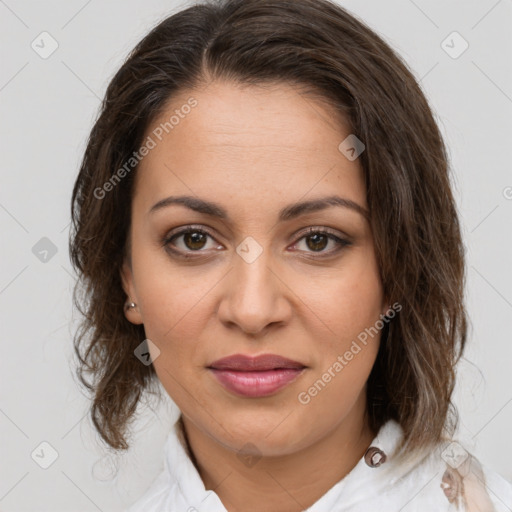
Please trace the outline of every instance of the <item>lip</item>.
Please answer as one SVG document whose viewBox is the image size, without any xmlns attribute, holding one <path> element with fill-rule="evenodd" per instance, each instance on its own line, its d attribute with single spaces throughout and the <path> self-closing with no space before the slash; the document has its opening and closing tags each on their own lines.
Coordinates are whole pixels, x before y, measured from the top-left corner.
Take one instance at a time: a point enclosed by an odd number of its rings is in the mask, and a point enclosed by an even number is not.
<svg viewBox="0 0 512 512">
<path fill-rule="evenodd" d="M 263 371 L 279 369 L 302 369 L 306 367 L 302 363 L 274 354 L 264 354 L 257 356 L 252 356 L 241 354 L 236 354 L 222 358 L 210 364 L 209 368 L 220 370 L 247 371 Z"/>
<path fill-rule="evenodd" d="M 236 354 L 218 360 L 211 364 L 208 368 L 219 382 L 229 391 L 241 396 L 254 398 L 268 396 L 276 393 L 288 385 L 304 372 L 306 366 L 301 363 L 273 354 L 265 354 L 254 357 L 241 354 Z"/>
</svg>

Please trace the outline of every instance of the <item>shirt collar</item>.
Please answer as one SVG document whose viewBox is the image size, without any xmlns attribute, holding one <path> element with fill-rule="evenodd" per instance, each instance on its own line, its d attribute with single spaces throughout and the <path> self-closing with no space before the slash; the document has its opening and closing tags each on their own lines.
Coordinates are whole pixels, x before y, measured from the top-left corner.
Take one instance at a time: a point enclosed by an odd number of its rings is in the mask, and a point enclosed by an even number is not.
<svg viewBox="0 0 512 512">
<path fill-rule="evenodd" d="M 403 431 L 400 425 L 394 420 L 388 420 L 381 428 L 369 446 L 374 447 L 385 453 L 387 461 L 377 467 L 370 467 L 363 456 L 349 473 L 324 494 L 318 501 L 308 508 L 308 512 L 323 512 L 327 510 L 335 511 L 342 502 L 344 508 L 364 500 L 375 493 L 379 493 L 384 487 L 391 485 L 405 473 L 409 468 L 403 465 L 394 465 L 394 456 L 403 435 Z M 173 491 L 181 496 L 173 498 L 173 503 L 179 502 L 182 506 L 193 507 L 199 512 L 227 512 L 216 492 L 206 489 L 193 461 L 193 456 L 185 436 L 182 421 L 180 416 L 169 435 L 166 445 L 166 468 L 169 474 Z"/>
</svg>

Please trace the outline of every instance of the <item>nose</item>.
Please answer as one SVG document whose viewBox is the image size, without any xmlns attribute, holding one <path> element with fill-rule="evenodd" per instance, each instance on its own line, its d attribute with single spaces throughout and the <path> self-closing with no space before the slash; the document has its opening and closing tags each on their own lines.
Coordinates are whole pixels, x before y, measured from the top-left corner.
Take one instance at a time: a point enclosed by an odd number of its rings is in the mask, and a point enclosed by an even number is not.
<svg viewBox="0 0 512 512">
<path fill-rule="evenodd" d="M 233 258 L 233 267 L 224 280 L 221 299 L 218 310 L 219 319 L 229 328 L 237 327 L 245 333 L 254 336 L 264 336 L 273 327 L 282 326 L 289 322 L 292 312 L 291 290 L 286 284 L 278 265 L 273 262 L 270 250 L 265 249 L 254 261 L 246 260 L 237 253 Z"/>
</svg>

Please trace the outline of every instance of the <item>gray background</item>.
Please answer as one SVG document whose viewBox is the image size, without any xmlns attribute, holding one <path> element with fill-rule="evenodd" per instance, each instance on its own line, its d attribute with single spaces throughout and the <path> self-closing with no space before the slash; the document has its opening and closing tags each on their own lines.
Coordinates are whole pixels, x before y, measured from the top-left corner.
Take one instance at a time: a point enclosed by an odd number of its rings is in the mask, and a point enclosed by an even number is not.
<svg viewBox="0 0 512 512">
<path fill-rule="evenodd" d="M 160 19 L 188 3 L 158 0 L 70 1 L 0 0 L 1 66 L 0 84 L 1 156 L 0 222 L 2 230 L 0 278 L 0 308 L 2 335 L 0 426 L 0 510 L 5 511 L 118 511 L 138 497 L 160 470 L 162 444 L 175 411 L 170 401 L 161 408 L 144 407 L 137 423 L 132 449 L 120 458 L 104 454 L 86 415 L 87 401 L 78 389 L 69 362 L 72 356 L 71 336 L 77 319 L 70 302 L 73 277 L 67 251 L 70 194 L 86 139 L 108 81 L 133 45 Z M 348 0 L 341 3 L 377 31 L 406 59 L 424 88 L 446 138 L 456 176 L 456 194 L 462 218 L 468 261 L 467 302 L 472 324 L 466 358 L 460 363 L 456 397 L 462 419 L 460 434 L 484 464 L 512 480 L 510 432 L 512 427 L 511 344 L 512 291 L 511 244 L 512 206 L 511 138 L 512 132 L 512 0 L 449 1 L 403 0 Z M 44 60 L 30 45 L 45 30 L 59 43 L 56 51 Z M 30 455 L 40 463 L 50 462 L 51 450 L 39 443 L 47 441 L 59 455 L 49 469 L 42 469 Z M 442 44 L 456 30 L 470 46 L 455 59 L 464 42 L 452 35 Z M 115 464 L 120 469 L 113 482 L 108 479 Z"/>
</svg>

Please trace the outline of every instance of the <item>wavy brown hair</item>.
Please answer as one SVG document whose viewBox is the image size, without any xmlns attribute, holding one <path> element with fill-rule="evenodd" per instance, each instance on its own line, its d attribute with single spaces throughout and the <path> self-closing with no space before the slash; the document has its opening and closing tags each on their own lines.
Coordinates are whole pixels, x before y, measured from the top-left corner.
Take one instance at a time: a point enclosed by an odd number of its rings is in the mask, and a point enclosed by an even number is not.
<svg viewBox="0 0 512 512">
<path fill-rule="evenodd" d="M 103 440 L 114 449 L 126 449 L 130 423 L 139 403 L 157 379 L 153 366 L 142 365 L 133 352 L 145 337 L 143 326 L 131 324 L 122 313 L 127 298 L 122 288 L 120 270 L 128 249 L 131 203 L 136 166 L 105 195 L 97 192 L 123 166 L 140 146 L 150 124 L 178 92 L 189 91 L 209 81 L 221 79 L 240 84 L 287 83 L 301 86 L 327 101 L 367 147 L 359 158 L 363 170 L 376 252 L 386 298 L 403 306 L 399 314 L 384 327 L 379 352 L 367 384 L 367 420 L 375 433 L 391 417 L 404 428 L 403 447 L 412 452 L 434 445 L 457 428 L 457 412 L 451 401 L 455 377 L 454 366 L 462 354 L 466 340 L 467 320 L 464 304 L 464 254 L 456 206 L 451 189 L 447 151 L 432 112 L 411 70 L 381 37 L 344 9 L 326 0 L 217 0 L 194 5 L 163 20 L 137 45 L 110 82 L 88 142 L 72 196 L 72 233 L 70 241 L 71 260 L 80 278 L 75 289 L 75 301 L 84 317 L 75 339 L 75 351 L 79 359 L 78 375 L 92 395 L 91 418 Z"/>
</svg>

